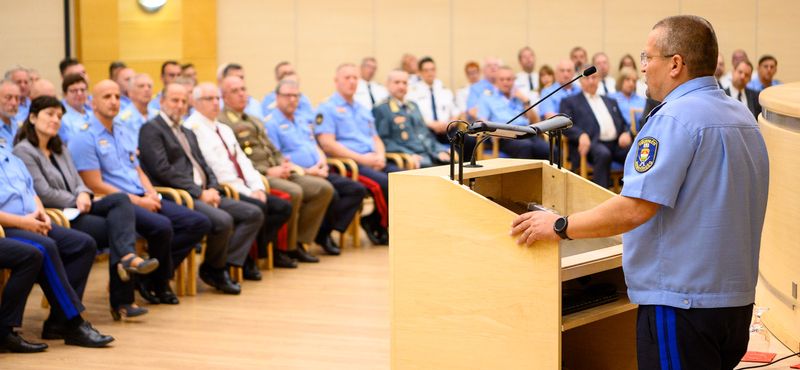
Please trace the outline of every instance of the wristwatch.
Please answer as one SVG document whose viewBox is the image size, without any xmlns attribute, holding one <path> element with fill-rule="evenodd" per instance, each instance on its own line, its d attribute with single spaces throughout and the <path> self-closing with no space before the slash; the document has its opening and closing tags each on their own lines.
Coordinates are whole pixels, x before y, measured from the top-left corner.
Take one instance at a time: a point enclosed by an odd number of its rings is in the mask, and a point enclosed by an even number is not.
<svg viewBox="0 0 800 370">
<path fill-rule="evenodd" d="M 562 239 L 567 240 L 573 240 L 567 236 L 566 231 L 566 230 L 568 226 L 568 216 L 564 216 L 557 219 L 554 224 L 554 230 Z"/>
</svg>

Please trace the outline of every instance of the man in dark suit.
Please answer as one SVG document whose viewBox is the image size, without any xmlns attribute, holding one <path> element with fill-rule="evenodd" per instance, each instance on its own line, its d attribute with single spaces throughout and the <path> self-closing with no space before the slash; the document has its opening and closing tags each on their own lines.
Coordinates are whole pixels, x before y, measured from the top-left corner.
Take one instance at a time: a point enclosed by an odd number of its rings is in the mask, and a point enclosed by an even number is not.
<svg viewBox="0 0 800 370">
<path fill-rule="evenodd" d="M 181 120 L 185 115 L 187 109 L 188 93 L 182 85 L 171 83 L 166 85 L 160 98 L 161 110 L 156 118 L 149 121 L 141 128 L 139 140 L 140 159 L 142 167 L 154 185 L 186 190 L 195 199 L 194 208 L 208 217 L 212 224 L 212 230 L 208 236 L 205 262 L 201 265 L 199 275 L 204 282 L 228 294 L 239 294 L 241 289 L 239 284 L 232 281 L 227 271 L 228 266 L 242 267 L 264 220 L 263 214 L 257 206 L 220 196 L 222 190 L 213 172 L 206 162 L 200 150 L 194 132 L 181 126 Z"/>
<path fill-rule="evenodd" d="M 612 161 L 624 163 L 632 140 L 630 129 L 626 124 L 620 112 L 615 100 L 596 94 L 600 76 L 595 74 L 581 78 L 582 93 L 565 98 L 561 103 L 560 111 L 571 117 L 573 121 L 573 126 L 563 132 L 569 141 L 570 158 L 574 170 L 580 166 L 580 156 L 585 155 L 588 162 L 592 163 L 594 171 L 593 182 L 608 189 L 609 183 L 609 175 Z"/>
<path fill-rule="evenodd" d="M 752 65 L 748 60 L 744 60 L 739 62 L 732 73 L 732 78 L 731 87 L 724 89 L 725 93 L 730 96 L 746 105 L 753 115 L 757 119 L 762 110 L 761 106 L 758 99 L 760 93 L 745 87 L 750 80 L 753 69 Z"/>
</svg>

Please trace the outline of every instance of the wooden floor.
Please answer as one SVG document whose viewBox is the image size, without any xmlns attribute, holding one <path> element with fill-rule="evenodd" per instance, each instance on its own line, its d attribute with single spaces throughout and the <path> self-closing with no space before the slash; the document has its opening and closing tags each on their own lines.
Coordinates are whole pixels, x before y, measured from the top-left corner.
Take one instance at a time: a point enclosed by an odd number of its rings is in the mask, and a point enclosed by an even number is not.
<svg viewBox="0 0 800 370">
<path fill-rule="evenodd" d="M 300 264 L 299 269 L 278 269 L 262 272 L 264 279 L 259 282 L 245 282 L 240 296 L 222 295 L 199 281 L 198 296 L 182 298 L 178 306 L 148 305 L 137 295 L 137 303 L 150 309 L 149 314 L 123 322 L 114 322 L 108 311 L 108 296 L 106 292 L 108 272 L 106 263 L 97 263 L 92 270 L 84 299 L 86 310 L 82 315 L 102 333 L 114 336 L 116 340 L 107 349 L 89 349 L 64 345 L 62 340 L 45 341 L 50 347 L 45 353 L 25 355 L 15 354 L 0 354 L 0 369 L 314 369 L 389 369 L 389 249 L 385 247 L 349 247 L 338 257 L 324 255 L 318 246 L 310 250 L 322 258 L 319 264 Z M 42 291 L 36 285 L 29 299 L 22 330 L 24 339 L 40 342 L 42 323 L 49 311 L 40 307 Z"/>
</svg>

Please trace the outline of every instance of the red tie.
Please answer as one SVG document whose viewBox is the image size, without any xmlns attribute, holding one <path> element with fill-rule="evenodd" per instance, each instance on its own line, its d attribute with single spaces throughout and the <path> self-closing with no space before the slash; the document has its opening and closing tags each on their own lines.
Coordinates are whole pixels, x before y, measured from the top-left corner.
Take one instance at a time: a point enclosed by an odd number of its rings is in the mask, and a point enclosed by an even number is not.
<svg viewBox="0 0 800 370">
<path fill-rule="evenodd" d="M 230 151 L 227 145 L 218 128 L 216 128 L 216 132 L 220 138 L 225 149 L 229 159 L 234 165 L 236 169 L 239 178 L 246 183 L 243 172 L 241 168 L 236 159 L 236 155 L 235 148 L 233 155 Z"/>
</svg>

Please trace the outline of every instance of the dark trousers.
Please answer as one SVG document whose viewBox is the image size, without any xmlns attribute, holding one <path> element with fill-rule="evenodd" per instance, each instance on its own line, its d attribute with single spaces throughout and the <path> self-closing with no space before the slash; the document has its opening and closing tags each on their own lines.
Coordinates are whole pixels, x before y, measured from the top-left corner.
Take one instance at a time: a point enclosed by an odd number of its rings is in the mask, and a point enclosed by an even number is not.
<svg viewBox="0 0 800 370">
<path fill-rule="evenodd" d="M 518 140 L 506 139 L 500 139 L 499 147 L 501 152 L 502 152 L 513 158 L 530 159 L 548 159 L 550 147 L 548 141 L 541 137 L 536 137 Z"/>
<path fill-rule="evenodd" d="M 367 178 L 373 181 L 381 188 L 383 203 L 387 208 L 382 211 L 378 203 L 378 196 L 373 193 L 373 195 L 376 199 L 376 205 L 375 209 L 367 218 L 376 228 L 380 228 L 383 222 L 382 219 L 386 219 L 386 223 L 388 226 L 388 202 L 389 188 L 388 173 L 400 171 L 403 170 L 391 163 L 387 163 L 383 170 L 379 171 L 367 166 L 358 165 L 359 175 Z"/>
<path fill-rule="evenodd" d="M 292 214 L 292 206 L 291 202 L 267 193 L 267 202 L 263 202 L 257 199 L 245 196 L 240 194 L 239 199 L 244 202 L 257 206 L 262 212 L 264 220 L 256 239 L 259 258 L 268 258 L 268 253 L 267 248 L 270 242 L 275 240 L 280 229 L 288 221 Z"/>
<path fill-rule="evenodd" d="M 320 229 L 317 239 L 318 241 L 325 240 L 332 230 L 344 232 L 350 224 L 354 216 L 361 207 L 364 198 L 367 194 L 367 189 L 363 185 L 348 178 L 335 174 L 330 174 L 326 179 L 334 186 L 334 194 L 326 213 L 324 224 Z"/>
<path fill-rule="evenodd" d="M 148 276 L 156 280 L 168 280 L 173 278 L 175 269 L 211 229 L 211 223 L 208 218 L 199 213 L 168 200 L 162 200 L 159 212 L 155 213 L 138 206 L 134 206 L 135 216 L 136 232 L 148 241 L 148 252 L 151 258 L 156 258 L 159 262 L 159 268 Z"/>
<path fill-rule="evenodd" d="M 36 253 L 33 249 L 40 251 L 42 258 L 41 268 L 36 273 L 36 280 L 40 285 L 51 306 L 49 321 L 63 322 L 76 316 L 85 309 L 81 302 L 89 274 L 93 264 L 97 248 L 94 240 L 88 234 L 54 225 L 47 236 L 15 228 L 5 229 L 6 237 L 26 242 L 27 246 L 17 243 L 13 243 L 11 255 L 0 254 L 0 265 L 10 260 L 12 265 L 27 254 Z M 11 294 L 16 291 L 26 294 L 9 298 L 12 303 L 16 299 L 26 300 L 30 289 L 23 280 L 31 278 L 27 276 L 17 281 L 9 280 L 3 293 L 3 306 L 6 301 L 7 292 L 11 284 Z M 24 307 L 23 303 L 10 312 L 7 320 L 6 312 L 0 309 L 0 325 L 20 326 Z M 14 284 L 21 284 L 16 288 Z"/>
<path fill-rule="evenodd" d="M 221 269 L 228 265 L 241 267 L 244 263 L 254 240 L 255 240 L 264 221 L 264 215 L 259 207 L 245 202 L 222 197 L 219 207 L 214 207 L 196 199 L 194 203 L 195 209 L 207 217 L 211 222 L 211 231 L 208 237 L 205 258 L 205 263 L 212 268 Z"/>
<path fill-rule="evenodd" d="M 702 370 L 717 369 L 726 370 L 733 369 L 740 361 L 746 352 L 749 339 L 748 331 L 753 309 L 752 305 L 728 308 L 693 308 L 687 310 L 664 306 L 650 306 L 640 305 L 638 309 L 637 324 L 637 350 L 638 368 L 642 370 Z"/>
<path fill-rule="evenodd" d="M 107 196 L 93 203 L 89 213 L 81 215 L 71 222 L 71 228 L 89 234 L 95 241 L 99 250 L 109 248 L 109 275 L 110 279 L 109 296 L 111 306 L 116 307 L 122 304 L 130 304 L 134 302 L 134 288 L 132 282 L 123 282 L 117 272 L 117 265 L 125 255 L 136 253 L 136 239 L 135 221 L 135 209 L 126 193 L 115 193 Z"/>
<path fill-rule="evenodd" d="M 40 273 L 43 260 L 45 252 L 33 245 L 22 241 L 8 238 L 0 238 L 0 269 L 11 269 L 11 274 L 2 293 L 2 299 L 0 303 L 0 338 L 3 338 L 10 333 L 12 328 L 21 326 L 27 298 Z"/>
<path fill-rule="evenodd" d="M 599 141 L 592 143 L 587 156 L 587 161 L 593 168 L 593 182 L 607 189 L 610 185 L 609 176 L 612 162 L 624 163 L 630 147 L 623 148 L 618 145 L 618 141 Z M 580 167 L 580 155 L 577 150 L 577 146 L 570 146 L 570 160 L 572 163 L 572 168 L 577 171 Z"/>
</svg>

